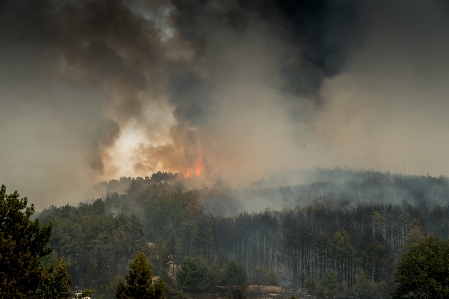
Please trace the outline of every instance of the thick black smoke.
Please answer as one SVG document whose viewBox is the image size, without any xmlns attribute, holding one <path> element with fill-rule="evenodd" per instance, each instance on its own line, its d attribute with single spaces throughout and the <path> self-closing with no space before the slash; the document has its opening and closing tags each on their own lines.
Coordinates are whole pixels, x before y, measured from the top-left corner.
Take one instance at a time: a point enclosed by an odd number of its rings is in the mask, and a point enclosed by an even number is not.
<svg viewBox="0 0 449 299">
<path fill-rule="evenodd" d="M 259 30 L 267 36 L 267 43 L 273 42 L 270 35 L 275 35 L 275 41 L 281 44 L 284 50 L 281 57 L 276 57 L 280 66 L 282 75 L 282 91 L 303 97 L 294 97 L 295 101 L 302 100 L 312 101 L 318 105 L 320 100 L 318 93 L 324 78 L 334 76 L 343 70 L 348 54 L 348 48 L 358 40 L 358 9 L 356 3 L 349 1 L 305 0 L 301 1 L 287 0 L 282 1 L 270 0 L 259 1 L 255 0 L 215 1 L 180 1 L 172 1 L 176 8 L 175 24 L 182 38 L 189 41 L 190 45 L 195 47 L 195 64 L 200 64 L 204 56 L 214 48 L 214 36 L 227 31 L 231 39 L 224 42 L 230 42 L 243 37 L 251 21 L 266 25 Z M 195 118 L 204 113 L 203 105 L 198 105 L 197 101 L 207 101 L 207 96 L 197 94 L 197 83 L 192 81 L 192 73 L 186 77 L 186 84 L 194 84 L 191 93 L 196 100 L 192 101 L 191 113 L 185 112 Z M 190 92 L 182 88 L 175 88 L 171 99 L 178 108 L 180 93 Z M 259 45 L 262 47 L 271 45 Z M 178 80 L 175 85 L 179 84 Z"/>
<path fill-rule="evenodd" d="M 394 163 L 423 158 L 423 151 L 410 152 L 410 159 L 402 157 L 407 141 L 413 139 L 414 129 L 397 134 L 407 137 L 402 140 L 377 128 L 382 125 L 394 130 L 396 118 L 406 127 L 411 123 L 398 108 L 402 104 L 415 114 L 420 105 L 406 99 L 418 94 L 447 95 L 447 91 L 441 88 L 445 78 L 443 53 L 447 53 L 447 20 L 442 13 L 446 3 L 415 1 L 402 7 L 402 2 L 309 0 L 231 0 L 227 1 L 185 0 L 70 0 L 66 1 L 32 0 L 16 1 L 9 0 L 0 2 L 1 137 L 8 136 L 9 142 L 1 142 L 1 181 L 26 187 L 31 176 L 36 186 L 23 191 L 40 190 L 38 198 L 62 196 L 92 181 L 126 175 L 148 175 L 158 170 L 189 173 L 201 171 L 212 179 L 221 177 L 238 183 L 253 180 L 275 170 L 321 166 L 377 167 L 380 143 L 393 143 L 394 161 L 386 158 L 385 163 L 400 171 L 423 170 L 424 160 L 407 168 Z M 443 124 L 437 134 L 422 134 L 443 153 L 447 147 L 447 127 Z M 422 119 L 424 128 L 435 119 L 429 111 Z M 446 106 L 442 101 L 436 100 L 439 116 Z M 407 94 L 395 91 L 396 81 Z M 380 110 L 387 117 L 374 121 Z M 417 67 L 412 72 L 403 66 Z"/>
<path fill-rule="evenodd" d="M 258 55 L 257 51 L 268 51 L 271 56 L 254 63 L 274 64 L 281 80 L 274 85 L 282 102 L 281 104 L 294 122 L 305 122 L 311 117 L 311 113 L 320 106 L 319 90 L 324 79 L 336 75 L 344 69 L 348 49 L 357 39 L 357 6 L 353 2 L 310 1 L 173 1 L 174 9 L 173 24 L 181 39 L 188 42 L 189 49 L 194 50 L 191 59 L 187 62 L 183 60 L 172 65 L 169 80 L 168 101 L 175 106 L 174 115 L 177 122 L 170 132 L 174 142 L 170 150 L 165 146 L 156 148 L 151 146 L 142 152 L 149 156 L 164 156 L 169 159 L 163 164 L 168 165 L 174 160 L 177 165 L 184 159 L 187 163 L 186 167 L 192 167 L 204 150 L 201 145 L 201 140 L 208 142 L 208 137 L 203 136 L 195 129 L 208 127 L 222 105 L 222 100 L 217 97 L 217 86 L 223 83 L 222 72 L 229 72 L 232 77 L 240 66 L 233 66 L 234 61 L 220 62 L 232 49 L 233 44 L 243 48 L 252 42 L 245 41 L 252 36 L 260 36 L 262 43 L 253 49 L 246 50 L 248 55 Z M 175 159 L 173 155 L 167 156 L 166 151 L 178 152 L 182 158 Z M 257 112 L 257 106 L 266 100 L 262 98 L 252 104 Z"/>
</svg>

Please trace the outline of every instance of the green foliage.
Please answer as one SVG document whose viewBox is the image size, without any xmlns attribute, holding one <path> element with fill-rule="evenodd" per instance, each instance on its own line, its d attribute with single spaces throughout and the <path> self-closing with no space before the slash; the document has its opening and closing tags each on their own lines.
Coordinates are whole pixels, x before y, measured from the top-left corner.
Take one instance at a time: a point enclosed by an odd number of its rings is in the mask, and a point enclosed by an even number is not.
<svg viewBox="0 0 449 299">
<path fill-rule="evenodd" d="M 325 276 L 320 282 L 321 287 L 321 291 L 329 296 L 332 294 L 339 285 L 338 279 L 338 275 L 337 273 L 333 271 L 328 271 Z"/>
<path fill-rule="evenodd" d="M 383 281 L 381 282 L 376 284 L 376 288 L 374 296 L 371 296 L 377 299 L 378 298 L 387 299 L 391 299 L 391 294 L 394 290 L 396 286 L 396 284 L 392 281 Z"/>
<path fill-rule="evenodd" d="M 119 283 L 124 281 L 124 276 L 120 275 L 116 275 L 116 276 L 112 278 L 110 282 L 104 286 L 99 290 L 95 292 L 95 298 L 102 299 L 107 299 L 114 298 L 116 293 L 117 287 Z"/>
<path fill-rule="evenodd" d="M 380 282 L 381 280 L 385 279 L 387 267 L 388 266 L 390 254 L 389 255 L 388 249 L 385 245 L 378 241 L 372 241 L 366 248 L 366 252 L 367 258 L 366 267 L 373 275 L 373 277 L 376 282 Z"/>
<path fill-rule="evenodd" d="M 68 270 L 70 275 L 73 279 L 75 285 L 82 289 L 89 288 L 95 288 L 98 294 L 103 294 L 103 288 L 107 288 L 116 275 L 125 275 L 129 264 L 128 260 L 133 260 L 137 251 L 148 252 L 149 248 L 146 241 L 142 223 L 136 214 L 128 215 L 120 214 L 116 216 L 106 211 L 106 203 L 100 199 L 91 204 L 82 204 L 77 208 L 66 206 L 57 208 L 52 207 L 44 211 L 41 215 L 42 222 L 50 222 L 54 224 L 50 243 L 58 256 L 64 256 L 69 263 Z"/>
<path fill-rule="evenodd" d="M 318 286 L 317 280 L 311 277 L 309 277 L 306 281 L 305 286 L 308 291 L 313 294 L 313 293 L 317 292 L 317 284 Z"/>
<path fill-rule="evenodd" d="M 56 267 L 61 261 L 62 260 L 58 259 L 54 251 L 48 255 L 40 259 L 41 266 L 45 268 Z"/>
<path fill-rule="evenodd" d="M 46 269 L 42 272 L 38 287 L 35 293 L 36 299 L 64 299 L 71 295 L 70 291 L 70 287 L 72 280 L 69 276 L 67 269 L 67 265 L 64 259 L 61 259 L 55 267 L 50 267 L 47 271 Z"/>
<path fill-rule="evenodd" d="M 238 263 L 232 260 L 231 260 L 226 267 L 225 272 L 225 277 L 224 277 L 226 285 L 227 285 L 232 288 L 236 287 L 238 291 L 239 290 L 244 291 L 248 287 L 249 281 L 246 270 L 243 264 Z"/>
<path fill-rule="evenodd" d="M 333 245 L 337 256 L 337 260 L 341 263 L 349 263 L 355 256 L 355 250 L 353 246 L 351 245 L 350 241 L 350 237 L 348 233 L 343 229 L 341 227 L 334 235 Z"/>
<path fill-rule="evenodd" d="M 40 259 L 50 253 L 51 249 L 47 247 L 49 241 L 52 228 L 51 222 L 45 226 L 41 226 L 38 219 L 32 221 L 30 218 L 34 212 L 34 205 L 27 207 L 27 198 L 19 198 L 19 194 L 15 192 L 9 195 L 6 194 L 6 187 L 2 185 L 0 191 L 0 298 L 31 298 L 38 286 L 41 273 Z"/>
<path fill-rule="evenodd" d="M 272 268 L 270 271 L 269 271 L 264 268 L 265 267 L 260 266 L 256 266 L 255 271 L 255 276 L 253 280 L 254 283 L 260 285 L 277 285 L 277 278 L 275 273 Z"/>
<path fill-rule="evenodd" d="M 182 290 L 189 292 L 197 292 L 205 289 L 209 286 L 208 283 L 208 267 L 206 262 L 203 257 L 185 257 L 181 265 L 179 270 L 176 275 L 177 280 Z"/>
<path fill-rule="evenodd" d="M 140 252 L 138 252 L 134 261 L 131 263 L 129 271 L 125 278 L 126 284 L 120 282 L 117 287 L 116 298 L 121 299 L 165 299 L 165 284 L 161 279 L 155 286 L 152 281 L 152 268 L 151 264 L 147 264 L 146 258 L 144 254 Z"/>
<path fill-rule="evenodd" d="M 267 276 L 268 272 L 266 271 L 264 267 L 260 266 L 256 266 L 255 271 L 255 282 L 259 285 L 263 285 L 264 283 L 263 281 L 265 276 Z"/>
<path fill-rule="evenodd" d="M 225 262 L 220 262 L 216 261 L 209 265 L 208 277 L 208 281 L 210 286 L 216 286 L 222 284 L 224 280 L 226 264 L 223 263 Z"/>
<path fill-rule="evenodd" d="M 406 251 L 413 245 L 418 243 L 424 239 L 424 235 L 422 226 L 419 223 L 419 219 L 413 219 L 412 224 L 411 224 L 404 241 L 404 251 Z"/>
<path fill-rule="evenodd" d="M 187 298 L 183 292 L 182 290 L 180 291 L 179 291 L 176 298 L 179 299 L 187 299 Z"/>
<path fill-rule="evenodd" d="M 166 283 L 166 287 L 167 289 L 171 288 L 175 286 L 175 282 L 174 280 L 167 270 L 168 269 L 161 269 L 160 272 L 160 276 L 161 280 L 162 280 Z"/>
<path fill-rule="evenodd" d="M 421 209 L 406 202 L 395 204 L 374 204 L 375 199 L 381 195 L 385 202 L 393 202 L 394 198 L 390 196 L 391 201 L 374 190 L 394 189 L 402 185 L 407 192 L 427 180 L 442 195 L 449 189 L 449 180 L 445 178 L 407 178 L 370 172 L 348 175 L 356 180 L 344 185 L 324 183 L 274 189 L 253 189 L 241 192 L 272 198 L 281 191 L 283 203 L 295 204 L 299 194 L 308 194 L 310 204 L 281 211 L 266 211 L 258 213 L 243 213 L 226 216 L 244 208 L 237 198 L 235 191 L 222 186 L 204 187 L 200 190 L 188 191 L 175 176 L 160 173 L 148 178 L 129 179 L 131 185 L 124 195 L 108 193 L 108 199 L 80 204 L 78 208 L 67 206 L 47 209 L 40 215 L 41 223 L 54 222 L 51 246 L 58 256 L 65 256 L 69 264 L 69 272 L 78 288 L 96 287 L 96 296 L 106 297 L 115 276 L 125 274 L 137 250 L 144 252 L 154 267 L 153 274 L 161 276 L 168 286 L 172 285 L 170 279 L 185 256 L 202 256 L 208 266 L 207 277 L 203 284 L 215 286 L 227 284 L 226 265 L 220 264 L 233 259 L 252 271 L 251 278 L 254 283 L 272 284 L 265 280 L 266 269 L 288 270 L 282 281 L 292 281 L 296 290 L 305 283 L 315 281 L 315 294 L 322 288 L 322 281 L 328 271 L 336 271 L 340 286 L 339 295 L 349 296 L 358 286 L 357 270 L 364 270 L 376 284 L 375 294 L 378 298 L 393 290 L 392 274 L 399 257 L 409 242 L 409 236 L 426 231 L 431 231 L 441 236 L 449 238 L 449 204 L 431 209 Z M 414 189 L 412 202 L 427 198 L 421 187 Z M 423 229 L 415 229 L 412 219 L 422 219 Z M 350 203 L 340 204 L 342 199 L 348 199 Z M 255 270 L 258 265 L 263 265 L 265 269 Z M 269 280 L 276 277 L 271 270 Z M 323 195 L 315 199 L 316 194 Z M 366 202 L 359 201 L 366 198 Z"/>
<path fill-rule="evenodd" d="M 356 297 L 356 298 L 363 299 L 369 299 L 374 298 L 374 294 L 376 287 L 376 285 L 374 281 L 365 273 L 361 273 L 357 278 L 357 283 L 354 285 L 353 290 Z"/>
<path fill-rule="evenodd" d="M 372 219 L 373 217 L 373 221 L 375 232 L 375 234 L 380 235 L 382 235 L 383 231 L 383 217 L 378 211 L 374 211 L 373 214 Z"/>
<path fill-rule="evenodd" d="M 436 299 L 441 298 L 449 298 L 449 240 L 441 239 L 431 235 L 416 244 L 411 246 L 405 254 L 401 257 L 395 277 L 398 284 L 397 288 L 392 294 L 392 299 L 407 298 L 432 298 Z"/>
<path fill-rule="evenodd" d="M 152 196 L 154 197 L 148 199 L 145 204 L 145 213 L 147 221 L 145 222 L 145 226 L 151 238 L 157 238 L 167 233 L 167 230 L 180 230 L 186 222 L 190 222 L 200 216 L 201 212 L 198 200 L 199 196 L 198 191 L 189 191 L 187 192 L 178 192 L 169 194 Z"/>
</svg>

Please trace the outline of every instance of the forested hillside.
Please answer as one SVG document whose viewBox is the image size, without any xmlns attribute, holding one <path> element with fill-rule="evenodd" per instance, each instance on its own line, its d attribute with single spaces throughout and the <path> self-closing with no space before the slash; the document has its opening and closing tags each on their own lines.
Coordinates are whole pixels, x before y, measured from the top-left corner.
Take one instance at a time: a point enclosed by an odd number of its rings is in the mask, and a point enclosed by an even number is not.
<svg viewBox="0 0 449 299">
<path fill-rule="evenodd" d="M 371 172 L 354 172 L 339 169 L 335 170 L 320 170 L 315 181 L 293 186 L 250 188 L 238 190 L 227 188 L 220 185 L 189 190 L 178 175 L 159 173 L 147 178 L 126 179 L 129 183 L 127 191 L 122 194 L 110 192 L 104 198 L 76 206 L 49 207 L 39 215 L 42 223 L 53 222 L 53 229 L 50 243 L 58 257 L 64 256 L 69 265 L 68 270 L 76 286 L 83 288 L 95 288 L 97 298 L 112 298 L 118 281 L 122 278 L 137 251 L 144 252 L 153 265 L 153 271 L 167 280 L 170 287 L 174 287 L 172 276 L 186 257 L 201 257 L 215 274 L 232 261 L 243 264 L 253 284 L 280 284 L 290 292 L 306 291 L 313 294 L 336 292 L 340 294 L 352 294 L 361 297 L 367 288 L 372 298 L 387 298 L 394 289 L 393 277 L 399 257 L 412 244 L 428 234 L 449 238 L 449 186 L 447 178 L 404 176 Z M 286 204 L 284 209 L 267 209 L 255 212 L 243 210 L 246 205 L 245 200 L 265 204 L 271 195 L 276 205 Z M 220 282 L 218 278 L 208 277 L 204 290 Z M 103 185 L 118 184 L 116 180 Z M 225 213 L 219 214 L 222 207 Z"/>
</svg>

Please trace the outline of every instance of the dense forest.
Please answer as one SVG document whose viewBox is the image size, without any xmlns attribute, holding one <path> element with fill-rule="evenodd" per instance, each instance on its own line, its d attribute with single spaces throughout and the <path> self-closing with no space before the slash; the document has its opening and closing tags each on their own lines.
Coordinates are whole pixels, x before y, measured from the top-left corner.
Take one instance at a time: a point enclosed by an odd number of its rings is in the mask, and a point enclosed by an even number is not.
<svg viewBox="0 0 449 299">
<path fill-rule="evenodd" d="M 49 207 L 40 213 L 39 218 L 42 223 L 53 223 L 50 245 L 57 257 L 65 257 L 74 287 L 96 289 L 95 298 L 114 298 L 116 284 L 121 281 L 137 251 L 143 252 L 152 263 L 154 274 L 163 278 L 167 283 L 168 290 L 180 287 L 175 282 L 180 264 L 193 257 L 201 259 L 209 270 L 205 282 L 196 292 L 209 290 L 220 283 L 219 275 L 231 261 L 243 265 L 252 284 L 261 285 L 279 284 L 288 293 L 306 293 L 323 296 L 335 292 L 341 296 L 355 295 L 361 298 L 388 298 L 395 287 L 394 276 L 399 258 L 407 248 L 429 234 L 449 238 L 449 181 L 446 177 L 412 176 L 335 169 L 331 170 L 317 170 L 313 181 L 291 186 L 269 187 L 254 185 L 245 189 L 232 189 L 219 183 L 211 187 L 192 188 L 178 175 L 158 172 L 147 178 L 123 178 L 119 181 L 104 182 L 102 186 L 112 191 L 119 185 L 126 185 L 126 191 L 121 194 L 109 191 L 104 197 L 74 206 Z M 245 200 L 252 202 L 260 200 L 259 211 L 244 211 Z M 271 195 L 276 206 L 284 204 L 285 208 L 277 210 L 264 206 Z"/>
</svg>

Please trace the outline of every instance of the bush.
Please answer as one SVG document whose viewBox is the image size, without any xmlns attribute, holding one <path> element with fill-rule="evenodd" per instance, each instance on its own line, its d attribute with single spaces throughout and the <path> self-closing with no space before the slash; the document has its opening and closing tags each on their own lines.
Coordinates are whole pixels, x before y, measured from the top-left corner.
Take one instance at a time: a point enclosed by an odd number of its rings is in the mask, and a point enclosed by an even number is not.
<svg viewBox="0 0 449 299">
<path fill-rule="evenodd" d="M 183 291 L 192 292 L 198 292 L 205 289 L 209 286 L 208 281 L 208 267 L 206 262 L 203 257 L 185 257 L 176 276 L 179 285 Z"/>
</svg>

